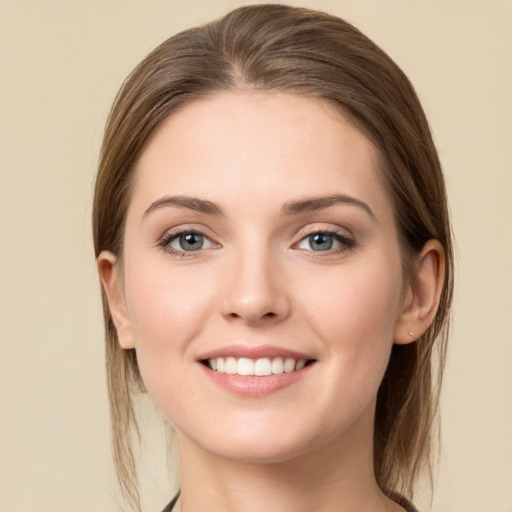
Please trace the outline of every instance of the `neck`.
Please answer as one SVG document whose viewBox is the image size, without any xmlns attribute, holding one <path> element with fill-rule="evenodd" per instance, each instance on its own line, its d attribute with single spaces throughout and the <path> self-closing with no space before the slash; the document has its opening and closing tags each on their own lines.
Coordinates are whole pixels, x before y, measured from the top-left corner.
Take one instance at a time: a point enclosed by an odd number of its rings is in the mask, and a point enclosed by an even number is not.
<svg viewBox="0 0 512 512">
<path fill-rule="evenodd" d="M 319 448 L 285 461 L 268 463 L 251 463 L 229 460 L 205 451 L 180 433 L 176 434 L 180 453 L 181 489 L 180 507 L 176 509 L 181 512 L 259 512 L 263 510 L 278 510 L 282 512 L 346 512 L 361 511 L 384 512 L 398 512 L 404 510 L 382 493 L 375 480 L 373 466 L 372 436 L 355 428 L 355 439 L 346 436 L 342 439 L 326 443 Z M 362 444 L 361 439 L 370 440 Z"/>
</svg>

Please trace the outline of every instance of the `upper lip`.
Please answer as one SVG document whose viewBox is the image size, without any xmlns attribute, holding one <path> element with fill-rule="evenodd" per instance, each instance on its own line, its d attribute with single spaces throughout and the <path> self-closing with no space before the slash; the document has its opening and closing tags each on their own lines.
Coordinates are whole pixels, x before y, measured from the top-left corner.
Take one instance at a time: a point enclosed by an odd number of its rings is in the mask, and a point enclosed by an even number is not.
<svg viewBox="0 0 512 512">
<path fill-rule="evenodd" d="M 287 358 L 292 358 L 298 360 L 303 359 L 312 360 L 313 358 L 306 354 L 292 350 L 269 345 L 259 345 L 255 346 L 242 344 L 234 344 L 211 350 L 200 355 L 198 359 L 201 360 L 213 359 L 219 357 L 227 357 L 256 359 L 265 358 L 274 358 L 278 357 Z"/>
</svg>

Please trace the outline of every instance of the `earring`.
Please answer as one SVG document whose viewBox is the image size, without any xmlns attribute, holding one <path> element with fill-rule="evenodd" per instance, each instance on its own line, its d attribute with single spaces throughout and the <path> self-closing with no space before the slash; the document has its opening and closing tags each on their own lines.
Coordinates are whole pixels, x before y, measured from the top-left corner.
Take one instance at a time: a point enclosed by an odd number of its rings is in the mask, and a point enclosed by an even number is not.
<svg viewBox="0 0 512 512">
<path fill-rule="evenodd" d="M 411 338 L 413 336 L 413 332 L 411 331 L 408 333 Z"/>
</svg>

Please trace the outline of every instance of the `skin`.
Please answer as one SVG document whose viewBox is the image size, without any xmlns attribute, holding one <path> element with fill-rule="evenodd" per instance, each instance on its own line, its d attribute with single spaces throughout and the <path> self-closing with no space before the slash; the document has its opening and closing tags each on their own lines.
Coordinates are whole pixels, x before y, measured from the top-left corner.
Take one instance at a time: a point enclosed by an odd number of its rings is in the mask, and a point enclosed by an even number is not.
<svg viewBox="0 0 512 512">
<path fill-rule="evenodd" d="M 431 240 L 418 257 L 414 287 L 403 276 L 393 208 L 378 175 L 378 154 L 367 138 L 338 111 L 325 102 L 289 94 L 245 93 L 219 94 L 190 103 L 166 120 L 153 136 L 138 164 L 126 225 L 122 269 L 114 254 L 103 252 L 97 262 L 123 349 L 136 348 L 141 374 L 152 398 L 176 427 L 182 478 L 182 511 L 306 511 L 403 510 L 384 496 L 376 484 L 373 471 L 373 424 L 377 390 L 382 379 L 393 343 L 410 343 L 427 328 L 435 312 L 442 284 L 442 248 Z M 296 383 L 269 394 L 243 396 L 214 384 L 198 359 L 205 353 L 228 345 L 249 346 L 267 345 L 297 351 L 314 361 Z M 282 212 L 289 203 L 340 194 L 345 200 L 320 209 Z M 169 203 L 168 196 L 200 198 L 216 204 L 222 215 Z M 203 249 L 186 252 L 177 232 L 202 233 Z M 319 251 L 308 236 L 336 231 L 331 250 Z"/>
</svg>

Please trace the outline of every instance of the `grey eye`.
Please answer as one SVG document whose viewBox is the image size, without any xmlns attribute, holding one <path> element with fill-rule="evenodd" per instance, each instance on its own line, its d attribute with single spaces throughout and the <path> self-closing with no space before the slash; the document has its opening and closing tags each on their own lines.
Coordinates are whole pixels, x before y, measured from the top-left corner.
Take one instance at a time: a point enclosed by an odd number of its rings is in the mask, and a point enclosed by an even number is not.
<svg viewBox="0 0 512 512">
<path fill-rule="evenodd" d="M 313 233 L 303 238 L 298 244 L 298 248 L 305 250 L 317 252 L 325 252 L 329 251 L 334 252 L 350 248 L 354 246 L 354 241 L 338 233 L 334 233 L 328 232 L 319 232 Z"/>
<path fill-rule="evenodd" d="M 205 236 L 198 233 L 184 233 L 177 236 L 168 244 L 172 247 L 179 250 L 188 252 L 195 251 L 202 249 L 206 245 L 208 244 L 208 240 Z"/>
<path fill-rule="evenodd" d="M 333 247 L 334 241 L 334 237 L 328 234 L 324 233 L 317 233 L 308 237 L 307 236 L 307 240 L 310 248 L 314 251 L 324 251 L 329 250 Z"/>
</svg>

